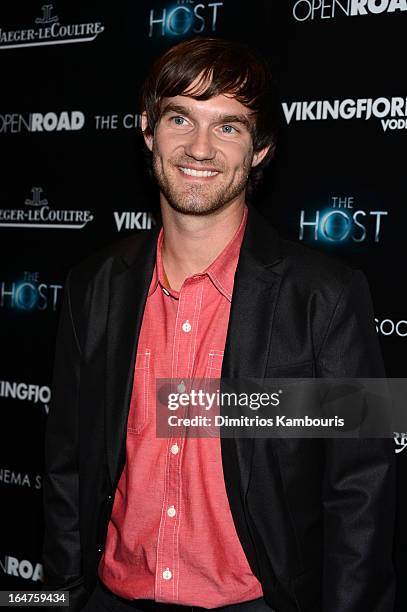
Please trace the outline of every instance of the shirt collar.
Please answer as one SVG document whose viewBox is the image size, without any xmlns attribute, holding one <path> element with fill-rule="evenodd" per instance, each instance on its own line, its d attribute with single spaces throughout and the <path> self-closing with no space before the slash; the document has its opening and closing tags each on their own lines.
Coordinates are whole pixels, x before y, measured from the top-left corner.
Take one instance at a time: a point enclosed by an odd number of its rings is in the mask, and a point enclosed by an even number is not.
<svg viewBox="0 0 407 612">
<path fill-rule="evenodd" d="M 245 204 L 241 222 L 237 230 L 232 238 L 226 246 L 213 262 L 201 273 L 197 276 L 206 274 L 220 293 L 225 296 L 231 303 L 233 289 L 235 272 L 237 267 L 239 256 L 247 221 L 248 208 Z M 150 287 L 148 297 L 154 293 L 157 287 L 159 283 L 163 290 L 177 299 L 180 293 L 167 288 L 164 279 L 164 272 L 161 254 L 164 232 L 162 227 L 158 237 L 156 251 L 156 262 Z"/>
<path fill-rule="evenodd" d="M 240 251 L 246 226 L 248 209 L 245 204 L 242 220 L 235 234 L 223 250 L 204 272 L 207 274 L 217 289 L 221 293 L 231 302 L 232 298 L 235 272 L 237 267 Z"/>
</svg>

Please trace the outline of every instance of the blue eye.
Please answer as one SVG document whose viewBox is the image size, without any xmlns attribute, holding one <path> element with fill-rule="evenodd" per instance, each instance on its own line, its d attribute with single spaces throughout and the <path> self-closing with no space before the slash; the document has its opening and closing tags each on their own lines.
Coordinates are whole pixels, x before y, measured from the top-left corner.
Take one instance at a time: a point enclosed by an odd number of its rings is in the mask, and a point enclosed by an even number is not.
<svg viewBox="0 0 407 612">
<path fill-rule="evenodd" d="M 184 121 L 185 121 L 184 117 L 180 116 L 175 116 L 177 117 L 173 117 L 172 119 L 176 125 L 184 125 Z"/>
<path fill-rule="evenodd" d="M 237 131 L 233 126 L 229 125 L 223 125 L 222 128 L 223 133 L 228 134 L 232 134 L 236 132 Z"/>
</svg>

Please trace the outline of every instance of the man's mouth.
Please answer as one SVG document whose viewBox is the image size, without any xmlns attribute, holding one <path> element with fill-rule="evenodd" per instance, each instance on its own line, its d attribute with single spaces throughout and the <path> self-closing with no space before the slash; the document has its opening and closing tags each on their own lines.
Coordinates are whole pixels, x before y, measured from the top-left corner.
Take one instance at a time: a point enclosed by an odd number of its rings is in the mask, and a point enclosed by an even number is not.
<svg viewBox="0 0 407 612">
<path fill-rule="evenodd" d="M 199 170 L 191 168 L 179 166 L 179 170 L 185 174 L 186 175 L 194 177 L 210 177 L 215 176 L 220 173 L 218 171 L 210 170 Z"/>
</svg>

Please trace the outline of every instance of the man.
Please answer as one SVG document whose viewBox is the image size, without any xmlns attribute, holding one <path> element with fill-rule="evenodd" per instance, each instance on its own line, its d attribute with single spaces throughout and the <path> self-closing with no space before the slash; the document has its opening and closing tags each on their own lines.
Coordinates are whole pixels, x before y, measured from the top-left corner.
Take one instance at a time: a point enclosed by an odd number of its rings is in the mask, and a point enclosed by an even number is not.
<svg viewBox="0 0 407 612">
<path fill-rule="evenodd" d="M 364 274 L 337 261 L 281 237 L 246 201 L 247 189 L 273 154 L 275 141 L 272 80 L 265 62 L 245 47 L 217 39 L 198 38 L 176 45 L 157 61 L 144 87 L 142 128 L 160 193 L 162 229 L 130 237 L 72 270 L 67 281 L 58 339 L 53 396 L 46 437 L 45 524 L 44 561 L 47 587 L 70 590 L 72 610 L 139 610 L 193 612 L 196 608 L 290 612 L 390 612 L 393 608 L 394 579 L 391 559 L 394 506 L 394 468 L 391 441 L 350 439 L 158 438 L 155 434 L 155 379 L 164 378 L 382 377 L 384 370 L 373 321 L 372 303 Z"/>
</svg>

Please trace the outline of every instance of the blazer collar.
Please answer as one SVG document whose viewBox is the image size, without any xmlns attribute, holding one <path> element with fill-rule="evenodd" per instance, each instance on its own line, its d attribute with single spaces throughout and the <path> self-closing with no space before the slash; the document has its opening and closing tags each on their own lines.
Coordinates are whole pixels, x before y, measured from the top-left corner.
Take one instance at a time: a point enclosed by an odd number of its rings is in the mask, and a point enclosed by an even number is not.
<svg viewBox="0 0 407 612">
<path fill-rule="evenodd" d="M 250 258 L 254 262 L 263 267 L 271 265 L 281 259 L 281 241 L 278 233 L 268 220 L 255 209 L 252 205 L 248 205 L 248 215 L 246 227 L 241 249 L 241 256 Z M 137 241 L 132 237 L 124 241 L 124 247 L 120 257 L 126 267 L 139 266 L 151 264 L 153 259 L 155 260 L 155 253 L 158 236 L 161 228 L 161 224 L 157 224 L 152 230 L 145 232 L 137 236 Z"/>
</svg>

